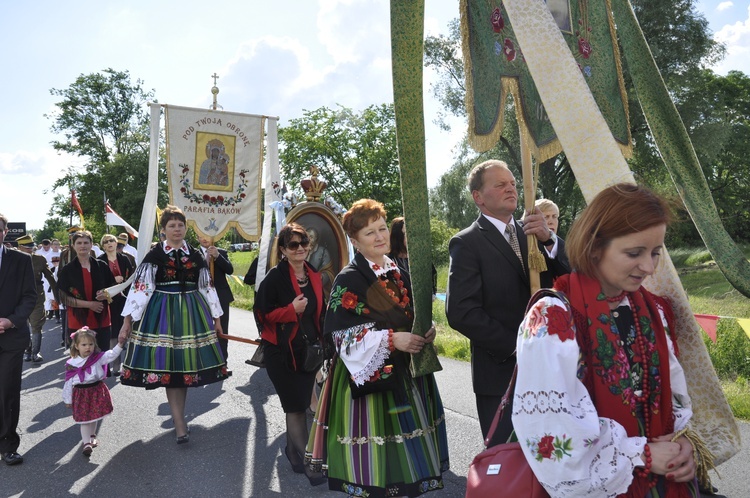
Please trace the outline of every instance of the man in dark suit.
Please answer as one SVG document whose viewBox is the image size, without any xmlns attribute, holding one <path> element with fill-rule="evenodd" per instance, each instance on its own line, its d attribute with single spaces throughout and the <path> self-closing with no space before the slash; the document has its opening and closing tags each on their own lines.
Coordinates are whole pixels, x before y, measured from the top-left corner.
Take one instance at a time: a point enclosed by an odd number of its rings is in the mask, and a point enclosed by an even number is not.
<svg viewBox="0 0 750 498">
<path fill-rule="evenodd" d="M 235 300 L 227 279 L 227 275 L 233 274 L 233 266 L 228 257 L 227 251 L 213 246 L 210 239 L 205 237 L 200 237 L 199 240 L 202 253 L 208 264 L 213 260 L 213 283 L 218 295 L 223 312 L 220 321 L 222 328 L 224 334 L 228 334 L 229 313 L 230 303 Z M 219 343 L 226 361 L 228 358 L 228 339 L 219 338 Z"/>
<path fill-rule="evenodd" d="M 552 286 L 552 278 L 569 272 L 569 265 L 560 244 L 562 240 L 553 236 L 539 211 L 526 215 L 523 225 L 513 218 L 518 198 L 514 177 L 505 162 L 491 159 L 475 167 L 469 175 L 468 184 L 474 200 L 481 213 L 475 222 L 452 238 L 449 245 L 450 263 L 446 303 L 446 313 L 450 326 L 469 338 L 471 346 L 472 378 L 481 429 L 485 438 L 503 395 L 508 387 L 516 362 L 515 353 L 517 332 L 531 294 L 528 272 L 528 248 L 526 234 L 535 235 L 549 270 L 540 275 L 542 288 Z M 490 444 L 505 443 L 512 431 L 512 406 L 508 406 Z"/>
<path fill-rule="evenodd" d="M 28 319 L 35 306 L 37 300 L 31 256 L 3 246 L 9 220 L 0 213 L 0 456 L 7 465 L 15 465 L 23 462 L 23 458 L 17 451 L 21 440 L 16 430 L 19 419 L 21 384 L 24 351 L 30 342 L 30 333 Z"/>
</svg>

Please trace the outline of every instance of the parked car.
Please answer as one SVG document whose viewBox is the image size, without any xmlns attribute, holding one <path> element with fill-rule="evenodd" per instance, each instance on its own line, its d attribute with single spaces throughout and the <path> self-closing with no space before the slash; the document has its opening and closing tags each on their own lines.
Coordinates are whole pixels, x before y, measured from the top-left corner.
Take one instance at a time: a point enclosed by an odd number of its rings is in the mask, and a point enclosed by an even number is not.
<svg viewBox="0 0 750 498">
<path fill-rule="evenodd" d="M 236 243 L 230 245 L 229 250 L 230 252 L 241 251 L 250 251 L 251 249 L 251 244 L 249 243 Z"/>
</svg>

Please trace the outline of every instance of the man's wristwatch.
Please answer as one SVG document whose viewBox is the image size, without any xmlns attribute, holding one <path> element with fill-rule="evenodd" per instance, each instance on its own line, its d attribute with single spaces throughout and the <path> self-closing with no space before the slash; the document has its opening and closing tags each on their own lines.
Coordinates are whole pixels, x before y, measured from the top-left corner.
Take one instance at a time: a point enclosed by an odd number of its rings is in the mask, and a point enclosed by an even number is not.
<svg viewBox="0 0 750 498">
<path fill-rule="evenodd" d="M 542 244 L 546 247 L 553 247 L 556 241 L 556 236 L 554 232 L 550 230 L 550 238 Z"/>
</svg>

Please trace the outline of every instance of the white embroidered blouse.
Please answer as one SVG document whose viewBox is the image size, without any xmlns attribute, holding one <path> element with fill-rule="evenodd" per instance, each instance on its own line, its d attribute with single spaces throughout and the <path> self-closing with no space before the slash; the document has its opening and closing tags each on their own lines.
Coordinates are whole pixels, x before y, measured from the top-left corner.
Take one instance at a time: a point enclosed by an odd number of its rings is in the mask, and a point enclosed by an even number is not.
<svg viewBox="0 0 750 498">
<path fill-rule="evenodd" d="M 156 275 L 158 267 L 153 263 L 141 263 L 136 273 L 136 277 L 131 286 L 124 308 L 122 312 L 122 316 L 131 316 L 134 322 L 140 320 L 152 295 L 156 289 Z M 223 311 L 217 294 L 215 289 L 211 284 L 209 269 L 204 267 L 200 269 L 198 285 L 198 290 L 205 298 L 210 308 L 213 319 L 223 315 Z M 185 245 L 182 251 L 189 251 Z"/>
<path fill-rule="evenodd" d="M 555 306 L 566 308 L 563 302 L 553 297 L 545 297 L 538 301 L 520 325 L 517 343 L 518 376 L 514 395 L 512 420 L 518 440 L 533 471 L 551 497 L 613 497 L 626 492 L 633 478 L 633 471 L 636 466 L 642 466 L 641 454 L 647 441 L 645 437 L 628 437 L 624 428 L 613 419 L 599 417 L 587 390 L 577 376 L 581 352 L 575 339 L 561 340 L 558 334 L 547 334 L 546 319 L 540 327 L 540 317 L 546 317 L 548 308 Z M 673 343 L 667 334 L 675 432 L 687 426 L 692 414 L 691 403 L 683 370 L 676 357 Z M 534 313 L 536 325 L 534 329 L 529 326 L 530 318 Z M 662 315 L 662 320 L 666 326 L 666 318 Z"/>
</svg>

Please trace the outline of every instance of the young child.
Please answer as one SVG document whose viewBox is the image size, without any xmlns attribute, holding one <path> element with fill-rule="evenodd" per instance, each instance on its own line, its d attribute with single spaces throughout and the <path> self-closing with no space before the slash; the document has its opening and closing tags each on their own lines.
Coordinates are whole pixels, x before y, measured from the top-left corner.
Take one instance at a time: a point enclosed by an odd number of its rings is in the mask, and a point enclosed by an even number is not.
<svg viewBox="0 0 750 498">
<path fill-rule="evenodd" d="M 108 387 L 102 380 L 106 378 L 107 370 L 107 364 L 119 356 L 122 350 L 122 342 L 118 343 L 112 350 L 104 352 L 99 351 L 96 344 L 96 333 L 86 326 L 71 334 L 70 358 L 66 363 L 66 379 L 63 389 L 63 400 L 67 408 L 73 408 L 73 420 L 80 425 L 82 441 L 82 454 L 87 457 L 91 455 L 93 448 L 97 447 L 96 432 L 97 422 L 113 411 L 112 403 Z"/>
</svg>

